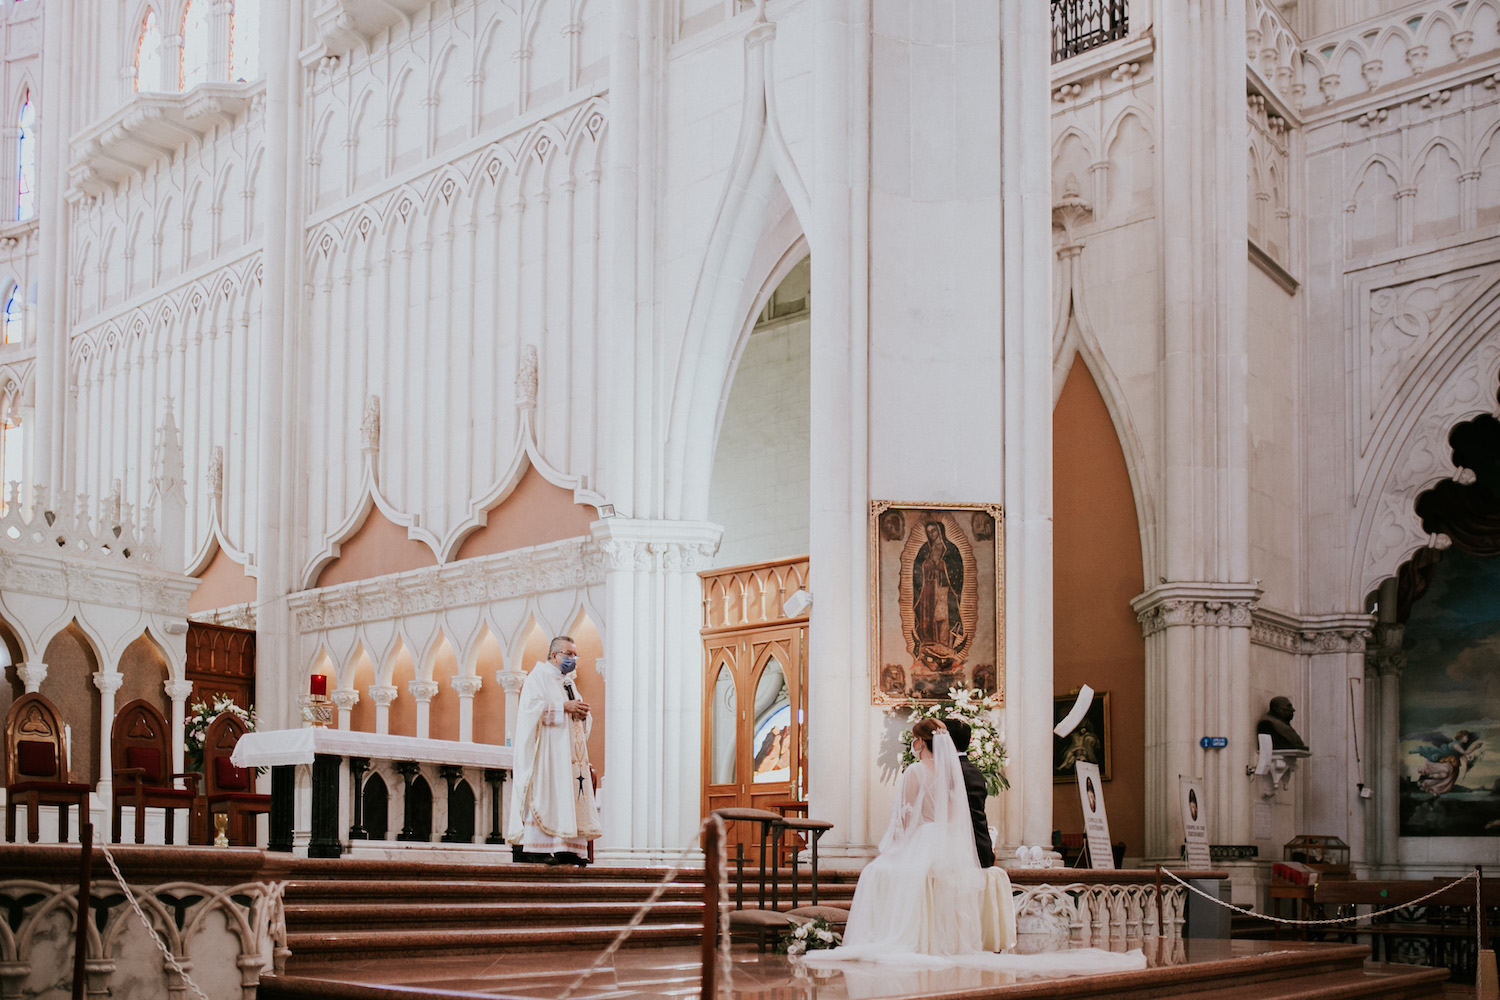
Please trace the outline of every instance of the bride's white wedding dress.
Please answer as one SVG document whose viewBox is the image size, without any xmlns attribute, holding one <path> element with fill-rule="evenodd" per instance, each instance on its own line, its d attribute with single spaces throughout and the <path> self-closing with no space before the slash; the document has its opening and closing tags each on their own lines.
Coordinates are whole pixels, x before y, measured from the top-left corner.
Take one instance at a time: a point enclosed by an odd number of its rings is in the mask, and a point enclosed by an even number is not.
<svg viewBox="0 0 1500 1000">
<path fill-rule="evenodd" d="M 907 768 L 900 777 L 889 826 L 880 843 L 880 854 L 861 872 L 840 948 L 806 953 L 808 964 L 868 961 L 914 965 L 980 965 L 1033 976 L 1145 968 L 1145 958 L 1139 951 L 1119 955 L 1097 949 L 1079 949 L 1047 955 L 998 955 L 983 948 L 985 876 L 978 864 L 958 753 L 947 732 L 940 731 L 933 736 L 933 751 Z"/>
</svg>

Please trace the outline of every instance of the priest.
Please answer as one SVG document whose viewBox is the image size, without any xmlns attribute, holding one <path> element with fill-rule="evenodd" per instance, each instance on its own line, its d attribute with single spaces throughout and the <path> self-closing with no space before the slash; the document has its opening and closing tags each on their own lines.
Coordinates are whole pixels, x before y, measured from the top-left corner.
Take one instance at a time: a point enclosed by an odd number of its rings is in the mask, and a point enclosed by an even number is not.
<svg viewBox="0 0 1500 1000">
<path fill-rule="evenodd" d="M 587 843 L 600 835 L 586 741 L 593 722 L 588 704 L 578 697 L 575 682 L 578 648 L 571 637 L 559 636 L 551 640 L 547 661 L 538 662 L 527 676 L 521 691 L 515 734 L 514 782 L 509 815 L 510 842 L 518 847 L 517 860 L 553 864 L 586 865 Z"/>
</svg>

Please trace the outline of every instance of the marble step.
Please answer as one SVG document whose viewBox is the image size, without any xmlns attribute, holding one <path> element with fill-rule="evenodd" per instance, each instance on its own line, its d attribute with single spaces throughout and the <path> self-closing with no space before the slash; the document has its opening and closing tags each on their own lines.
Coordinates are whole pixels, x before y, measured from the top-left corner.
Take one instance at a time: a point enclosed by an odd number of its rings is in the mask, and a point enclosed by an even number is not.
<svg viewBox="0 0 1500 1000">
<path fill-rule="evenodd" d="M 332 958 L 413 953 L 428 955 L 483 954 L 532 951 L 538 949 L 574 948 L 593 953 L 610 945 L 625 924 L 623 920 L 616 924 L 596 924 L 550 927 L 498 928 L 428 928 L 421 925 L 390 929 L 369 929 L 333 932 L 289 930 L 287 943 L 291 953 L 288 970 L 303 969 Z M 645 947 L 688 944 L 700 940 L 702 927 L 699 921 L 643 925 L 636 928 L 626 942 L 625 947 Z"/>
<path fill-rule="evenodd" d="M 1221 1000 L 1433 1000 L 1443 996 L 1446 970 L 1421 967 L 1368 964 L 1363 968 L 1305 976 L 1279 983 L 1260 982 L 1246 986 L 1219 987 L 1185 996 Z"/>
<path fill-rule="evenodd" d="M 448 904 L 442 903 L 384 903 L 380 905 L 323 904 L 312 906 L 289 904 L 284 908 L 288 928 L 301 932 L 378 928 L 384 926 L 447 928 L 457 926 L 479 927 L 573 925 L 580 923 L 626 923 L 642 908 L 638 901 L 558 901 L 549 892 L 546 897 L 522 901 Z M 658 901 L 647 910 L 644 920 L 650 923 L 700 921 L 703 904 L 687 901 Z"/>
</svg>

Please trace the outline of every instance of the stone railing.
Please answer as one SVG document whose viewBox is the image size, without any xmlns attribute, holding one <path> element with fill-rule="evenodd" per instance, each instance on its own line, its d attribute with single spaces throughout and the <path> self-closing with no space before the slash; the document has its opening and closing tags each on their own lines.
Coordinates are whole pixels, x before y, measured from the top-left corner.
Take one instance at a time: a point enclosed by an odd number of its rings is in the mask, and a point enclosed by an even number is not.
<svg viewBox="0 0 1500 1000">
<path fill-rule="evenodd" d="M 20 500 L 20 483 L 13 481 L 7 484 L 6 503 L 0 521 L 0 548 L 105 561 L 155 565 L 158 549 L 153 523 L 155 516 L 153 507 L 143 510 L 140 524 L 135 522 L 132 505 L 121 502 L 118 490 L 96 505 L 91 505 L 87 495 L 50 495 L 45 487 L 35 486 L 32 503 L 24 507 Z"/>
<path fill-rule="evenodd" d="M 1258 89 L 1266 91 L 1294 110 L 1302 105 L 1305 86 L 1300 78 L 1303 58 L 1300 42 L 1281 12 L 1267 0 L 1250 0 L 1247 9 L 1247 64 L 1259 80 Z"/>
<path fill-rule="evenodd" d="M 1400 8 L 1399 15 L 1367 20 L 1305 42 L 1300 82 L 1308 108 L 1359 96 L 1382 87 L 1461 63 L 1475 55 L 1500 47 L 1500 29 L 1491 6 L 1466 0 L 1434 0 L 1428 3 Z"/>
<path fill-rule="evenodd" d="M 157 934 L 191 979 L 211 995 L 254 998 L 261 971 L 282 966 L 287 956 L 282 890 L 284 882 L 256 880 L 254 870 L 239 871 L 247 860 L 226 851 L 206 851 L 185 866 L 182 851 L 114 849 L 129 886 Z M 59 995 L 58 985 L 72 982 L 74 926 L 77 891 L 78 847 L 0 847 L 0 901 L 9 917 L 0 923 L 0 996 L 22 1000 Z M 99 850 L 94 853 L 85 971 L 88 996 L 127 1000 L 152 1000 L 189 994 L 180 976 L 171 970 L 122 892 Z M 248 860 L 252 867 L 261 862 L 257 851 Z"/>
<path fill-rule="evenodd" d="M 1179 886 L 1161 887 L 1162 911 L 1158 935 L 1157 891 L 1153 882 L 1087 882 L 1015 884 L 1018 953 L 1037 953 L 1089 947 L 1120 951 L 1142 947 L 1146 941 L 1181 939 L 1185 913 L 1185 891 Z"/>
</svg>

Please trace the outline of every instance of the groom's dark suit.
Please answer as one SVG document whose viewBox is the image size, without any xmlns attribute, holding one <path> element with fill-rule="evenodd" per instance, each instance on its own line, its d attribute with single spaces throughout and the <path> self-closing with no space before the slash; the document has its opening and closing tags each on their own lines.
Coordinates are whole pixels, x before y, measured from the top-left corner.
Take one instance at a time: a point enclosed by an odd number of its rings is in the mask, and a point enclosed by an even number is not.
<svg viewBox="0 0 1500 1000">
<path fill-rule="evenodd" d="M 985 779 L 977 766 L 969 760 L 966 753 L 960 753 L 958 757 L 961 765 L 971 816 L 976 850 L 980 867 L 987 868 L 993 866 L 995 858 L 990 836 L 985 807 L 987 792 Z"/>
</svg>

